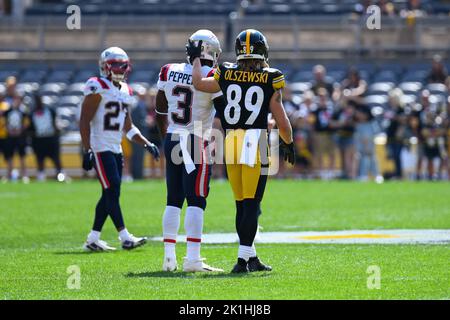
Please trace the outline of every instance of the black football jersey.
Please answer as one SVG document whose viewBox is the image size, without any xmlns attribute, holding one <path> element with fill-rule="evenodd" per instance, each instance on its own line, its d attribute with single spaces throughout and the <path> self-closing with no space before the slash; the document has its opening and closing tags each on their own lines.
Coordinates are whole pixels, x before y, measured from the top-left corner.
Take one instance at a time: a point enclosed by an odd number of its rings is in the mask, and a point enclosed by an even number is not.
<svg viewBox="0 0 450 320">
<path fill-rule="evenodd" d="M 220 118 L 223 129 L 267 129 L 268 116 L 270 100 L 275 91 L 285 86 L 285 81 L 283 73 L 277 69 L 269 68 L 265 68 L 260 71 L 244 71 L 236 64 L 228 63 L 224 63 L 215 70 L 214 77 L 219 84 L 226 100 L 226 104 L 223 110 L 216 110 L 216 116 Z"/>
</svg>

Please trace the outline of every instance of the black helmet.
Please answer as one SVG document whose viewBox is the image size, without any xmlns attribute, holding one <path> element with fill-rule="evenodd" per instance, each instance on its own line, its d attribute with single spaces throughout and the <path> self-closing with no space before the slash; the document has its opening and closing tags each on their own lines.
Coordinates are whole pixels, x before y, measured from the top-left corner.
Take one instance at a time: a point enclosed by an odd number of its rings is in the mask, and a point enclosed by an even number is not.
<svg viewBox="0 0 450 320">
<path fill-rule="evenodd" d="M 250 59 L 260 59 L 268 62 L 268 53 L 269 47 L 266 39 L 264 35 L 260 32 L 254 29 L 248 29 L 239 33 L 236 39 L 235 47 L 235 51 L 237 56 L 237 60 Z"/>
</svg>

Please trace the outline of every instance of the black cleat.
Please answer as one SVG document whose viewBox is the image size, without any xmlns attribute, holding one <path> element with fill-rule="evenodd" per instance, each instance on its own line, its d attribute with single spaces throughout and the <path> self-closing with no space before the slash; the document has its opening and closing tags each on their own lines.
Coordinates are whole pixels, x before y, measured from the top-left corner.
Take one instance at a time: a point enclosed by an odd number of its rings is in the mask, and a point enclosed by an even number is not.
<svg viewBox="0 0 450 320">
<path fill-rule="evenodd" d="M 250 272 L 267 271 L 272 271 L 272 267 L 264 264 L 260 261 L 258 257 L 253 257 L 249 259 L 248 264 L 248 268 Z"/>
<path fill-rule="evenodd" d="M 240 258 L 238 258 L 237 264 L 234 266 L 231 272 L 232 273 L 248 273 L 249 271 L 249 269 L 247 263 L 244 259 Z"/>
</svg>

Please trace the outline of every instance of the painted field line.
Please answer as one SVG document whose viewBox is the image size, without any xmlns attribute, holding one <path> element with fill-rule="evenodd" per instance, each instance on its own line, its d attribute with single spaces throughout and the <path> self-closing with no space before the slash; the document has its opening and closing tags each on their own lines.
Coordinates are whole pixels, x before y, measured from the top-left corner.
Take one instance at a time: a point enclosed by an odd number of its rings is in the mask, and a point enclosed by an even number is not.
<svg viewBox="0 0 450 320">
<path fill-rule="evenodd" d="M 295 232 L 262 232 L 256 242 L 259 243 L 298 243 L 333 244 L 430 244 L 450 244 L 450 229 L 394 229 L 392 230 L 354 230 L 332 231 L 317 231 Z M 202 242 L 211 244 L 234 243 L 238 242 L 236 233 L 211 233 L 203 235 Z M 179 242 L 186 242 L 186 236 L 180 235 L 177 240 Z M 150 240 L 157 241 L 162 241 L 162 237 L 155 237 Z"/>
</svg>

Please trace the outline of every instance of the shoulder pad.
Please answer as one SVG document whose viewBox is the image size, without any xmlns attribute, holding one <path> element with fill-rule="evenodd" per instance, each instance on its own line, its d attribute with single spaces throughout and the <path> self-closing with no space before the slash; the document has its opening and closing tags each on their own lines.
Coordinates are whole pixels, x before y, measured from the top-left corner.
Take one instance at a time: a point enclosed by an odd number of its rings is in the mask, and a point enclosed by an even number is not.
<svg viewBox="0 0 450 320">
<path fill-rule="evenodd" d="M 162 81 L 167 81 L 167 77 L 169 68 L 170 68 L 170 64 L 167 64 L 163 66 L 160 71 L 159 76 L 159 80 Z"/>
<path fill-rule="evenodd" d="M 109 88 L 105 81 L 103 80 L 99 77 L 91 77 L 85 84 L 84 91 L 84 95 L 94 94 L 98 94 L 105 90 L 109 89 Z"/>
</svg>

